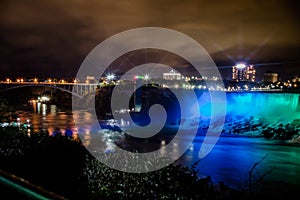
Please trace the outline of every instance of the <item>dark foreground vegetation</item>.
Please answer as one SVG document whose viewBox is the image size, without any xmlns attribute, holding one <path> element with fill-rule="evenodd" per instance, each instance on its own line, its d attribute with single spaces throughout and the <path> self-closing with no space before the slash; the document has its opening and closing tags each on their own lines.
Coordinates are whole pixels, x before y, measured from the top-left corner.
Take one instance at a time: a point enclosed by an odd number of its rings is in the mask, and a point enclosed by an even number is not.
<svg viewBox="0 0 300 200">
<path fill-rule="evenodd" d="M 209 177 L 204 179 L 197 179 L 195 168 L 187 168 L 179 166 L 170 166 L 158 171 L 144 174 L 130 174 L 111 169 L 100 163 L 89 154 L 79 141 L 69 137 L 60 135 L 52 136 L 48 136 L 48 133 L 37 133 L 33 134 L 29 137 L 24 131 L 13 128 L 0 128 L 0 147 L 1 169 L 9 173 L 14 174 L 46 189 L 71 199 L 106 199 L 110 198 L 117 199 L 193 199 L 216 199 L 221 198 L 223 194 L 214 187 Z M 235 192 L 229 195 L 238 194 Z"/>
<path fill-rule="evenodd" d="M 248 199 L 260 197 L 272 197 L 272 199 L 279 199 L 283 197 L 287 198 L 297 188 L 287 188 L 281 186 L 281 196 L 274 192 L 270 192 L 274 188 L 265 187 L 262 191 L 253 189 L 253 193 L 246 190 L 234 190 L 227 187 L 222 183 L 216 184 L 212 183 L 210 177 L 199 179 L 197 176 L 197 162 L 189 168 L 180 166 L 171 165 L 160 170 L 148 173 L 136 174 L 125 173 L 107 167 L 92 157 L 78 140 L 73 137 L 64 136 L 59 134 L 55 136 L 51 136 L 46 132 L 33 133 L 29 136 L 26 130 L 10 127 L 0 128 L 0 155 L 1 169 L 9 173 L 23 178 L 34 184 L 65 197 L 69 199 Z M 3 195 L 11 195 L 6 199 L 15 199 L 12 197 L 18 196 L 17 192 L 6 190 L 5 185 L 0 184 L 0 191 L 7 191 Z"/>
</svg>

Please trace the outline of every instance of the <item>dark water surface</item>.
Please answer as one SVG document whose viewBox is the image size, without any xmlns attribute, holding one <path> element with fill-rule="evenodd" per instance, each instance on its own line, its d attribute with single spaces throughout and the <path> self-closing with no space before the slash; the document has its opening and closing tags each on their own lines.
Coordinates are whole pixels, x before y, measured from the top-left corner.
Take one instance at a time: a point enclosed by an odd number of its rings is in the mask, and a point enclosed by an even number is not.
<svg viewBox="0 0 300 200">
<path fill-rule="evenodd" d="M 275 140 L 267 140 L 263 138 L 226 137 L 221 137 L 210 153 L 205 158 L 201 159 L 198 167 L 200 176 L 211 176 L 214 181 L 222 181 L 227 184 L 236 187 L 246 185 L 249 177 L 248 173 L 253 165 L 267 155 L 253 171 L 252 175 L 254 179 L 258 178 L 267 171 L 272 170 L 272 172 L 265 177 L 264 180 L 283 182 L 287 183 L 300 185 L 300 147 Z M 48 105 L 39 103 L 17 108 L 17 113 L 22 121 L 30 120 L 33 126 L 34 132 L 43 129 L 53 133 L 56 128 L 59 128 L 63 134 L 66 130 L 71 130 L 76 136 L 77 130 L 70 110 L 61 109 L 54 105 Z M 176 162 L 188 166 L 198 159 L 199 150 L 203 141 L 203 136 L 197 136 L 193 143 L 183 156 Z M 87 120 L 91 117 L 91 113 L 85 112 L 83 117 Z M 92 127 L 85 127 L 88 133 Z"/>
</svg>

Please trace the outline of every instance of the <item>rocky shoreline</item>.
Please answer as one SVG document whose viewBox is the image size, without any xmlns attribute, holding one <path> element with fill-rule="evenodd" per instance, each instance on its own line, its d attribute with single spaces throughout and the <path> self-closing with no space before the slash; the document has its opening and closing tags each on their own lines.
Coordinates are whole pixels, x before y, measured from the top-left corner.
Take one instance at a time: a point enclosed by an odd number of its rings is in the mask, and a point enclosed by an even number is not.
<svg viewBox="0 0 300 200">
<path fill-rule="evenodd" d="M 283 121 L 279 121 L 269 122 L 263 118 L 250 116 L 250 117 L 228 115 L 231 117 L 226 117 L 222 131 L 221 136 L 224 137 L 255 137 L 253 138 L 259 137 L 269 139 L 273 139 L 286 141 L 290 143 L 300 144 L 300 119 L 296 119 Z M 209 126 L 209 120 L 203 120 L 200 124 L 200 129 L 207 130 Z"/>
</svg>

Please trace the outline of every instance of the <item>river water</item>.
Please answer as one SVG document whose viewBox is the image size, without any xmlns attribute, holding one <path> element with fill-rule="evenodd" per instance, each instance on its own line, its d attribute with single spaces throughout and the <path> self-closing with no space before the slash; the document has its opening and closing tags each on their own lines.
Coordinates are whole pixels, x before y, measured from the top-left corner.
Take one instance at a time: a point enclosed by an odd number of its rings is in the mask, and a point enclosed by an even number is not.
<svg viewBox="0 0 300 200">
<path fill-rule="evenodd" d="M 245 185 L 248 180 L 248 173 L 254 163 L 260 161 L 263 157 L 267 155 L 253 171 L 253 179 L 258 178 L 267 171 L 271 170 L 272 172 L 265 176 L 264 180 L 274 181 L 300 185 L 300 147 L 287 144 L 280 141 L 263 139 L 263 138 L 226 137 L 221 137 L 210 153 L 200 161 L 198 165 L 200 176 L 211 176 L 214 181 L 222 181 L 228 185 L 235 187 L 239 187 Z M 72 131 L 75 136 L 77 133 L 77 129 L 74 123 L 71 111 L 62 109 L 54 105 L 48 105 L 40 103 L 33 104 L 18 108 L 17 113 L 23 123 L 29 118 L 33 127 L 33 131 L 46 130 L 51 134 L 58 127 L 63 134 L 67 131 Z M 178 159 L 177 163 L 189 166 L 198 159 L 199 150 L 203 140 L 203 136 L 197 136 L 193 143 L 183 156 Z M 87 120 L 91 117 L 91 113 L 85 112 L 83 117 Z M 86 127 L 87 132 L 90 127 Z"/>
</svg>

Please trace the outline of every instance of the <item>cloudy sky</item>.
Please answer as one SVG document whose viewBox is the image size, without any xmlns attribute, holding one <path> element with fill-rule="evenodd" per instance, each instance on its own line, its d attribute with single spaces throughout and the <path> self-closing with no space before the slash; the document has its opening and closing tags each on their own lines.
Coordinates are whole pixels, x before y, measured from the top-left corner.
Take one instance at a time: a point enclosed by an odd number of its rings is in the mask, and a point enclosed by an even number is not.
<svg viewBox="0 0 300 200">
<path fill-rule="evenodd" d="M 288 78 L 300 72 L 300 29 L 299 12 L 296 1 L 270 0 L 226 0 L 222 1 L 212 0 L 122 0 L 63 0 L 1 0 L 0 7 L 0 78 L 24 76 L 30 76 L 47 77 L 51 76 L 62 77 L 74 77 L 86 55 L 97 45 L 107 38 L 125 30 L 141 27 L 162 27 L 179 31 L 191 37 L 201 44 L 209 53 L 219 67 L 225 79 L 230 78 L 229 69 L 223 66 L 233 66 L 235 62 L 244 60 L 252 64 L 256 64 L 259 78 L 264 71 L 271 69 L 280 73 L 283 78 Z"/>
</svg>

